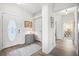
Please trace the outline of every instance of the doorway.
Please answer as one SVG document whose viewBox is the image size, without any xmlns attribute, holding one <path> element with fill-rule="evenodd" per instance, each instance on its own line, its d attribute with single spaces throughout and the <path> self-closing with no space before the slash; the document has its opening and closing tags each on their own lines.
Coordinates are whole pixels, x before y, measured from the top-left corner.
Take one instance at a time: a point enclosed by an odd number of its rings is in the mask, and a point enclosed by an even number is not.
<svg viewBox="0 0 79 59">
<path fill-rule="evenodd" d="M 52 51 L 54 51 L 53 54 L 56 55 L 60 55 L 63 56 L 61 55 L 68 56 L 72 55 L 70 56 L 74 55 L 72 56 L 77 55 L 79 54 L 77 54 L 78 52 L 77 36 L 77 29 L 76 31 L 77 27 L 77 7 L 73 7 L 71 8 L 67 8 L 65 9 L 55 13 L 54 16 L 55 14 L 56 26 L 56 37 L 57 35 L 56 39 L 57 37 L 56 42 L 56 48 Z"/>
</svg>

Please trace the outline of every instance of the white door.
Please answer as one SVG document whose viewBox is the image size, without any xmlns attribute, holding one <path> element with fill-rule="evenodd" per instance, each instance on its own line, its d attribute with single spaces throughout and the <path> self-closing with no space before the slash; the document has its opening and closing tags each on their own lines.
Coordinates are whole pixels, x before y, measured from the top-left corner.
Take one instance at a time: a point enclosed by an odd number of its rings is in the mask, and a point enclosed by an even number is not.
<svg viewBox="0 0 79 59">
<path fill-rule="evenodd" d="M 21 33 L 18 32 L 21 32 L 21 30 L 17 28 L 21 27 L 23 26 L 19 26 L 21 25 L 20 21 L 20 19 L 16 16 L 9 14 L 5 13 L 4 15 L 3 13 L 3 48 L 6 48 L 14 45 L 19 44 L 25 40 L 22 39 L 23 35 L 22 37 Z M 19 24 L 19 23 L 20 23 L 20 24 Z"/>
</svg>

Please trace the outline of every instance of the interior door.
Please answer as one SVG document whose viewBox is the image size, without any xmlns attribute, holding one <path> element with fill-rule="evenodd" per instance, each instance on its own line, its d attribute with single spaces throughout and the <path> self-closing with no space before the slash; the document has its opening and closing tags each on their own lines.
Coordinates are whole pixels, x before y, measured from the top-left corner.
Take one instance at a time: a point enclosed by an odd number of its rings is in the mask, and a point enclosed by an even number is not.
<svg viewBox="0 0 79 59">
<path fill-rule="evenodd" d="M 3 48 L 6 48 L 20 43 L 20 39 L 21 37 L 19 32 L 18 34 L 18 25 L 17 25 L 19 21 L 18 19 L 19 18 L 15 16 L 10 14 L 4 13 L 3 16 Z"/>
</svg>

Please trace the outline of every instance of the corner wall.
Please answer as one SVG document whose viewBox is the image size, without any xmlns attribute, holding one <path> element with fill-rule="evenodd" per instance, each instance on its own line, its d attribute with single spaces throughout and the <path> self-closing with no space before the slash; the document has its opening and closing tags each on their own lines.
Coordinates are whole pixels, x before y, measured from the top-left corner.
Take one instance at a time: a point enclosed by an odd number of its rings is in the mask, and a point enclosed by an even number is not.
<svg viewBox="0 0 79 59">
<path fill-rule="evenodd" d="M 51 27 L 51 24 L 50 17 L 53 16 L 53 12 L 52 5 L 44 5 L 42 8 L 42 51 L 47 54 L 51 52 L 56 45 L 55 40 L 55 22 L 53 23 L 54 27 Z"/>
</svg>

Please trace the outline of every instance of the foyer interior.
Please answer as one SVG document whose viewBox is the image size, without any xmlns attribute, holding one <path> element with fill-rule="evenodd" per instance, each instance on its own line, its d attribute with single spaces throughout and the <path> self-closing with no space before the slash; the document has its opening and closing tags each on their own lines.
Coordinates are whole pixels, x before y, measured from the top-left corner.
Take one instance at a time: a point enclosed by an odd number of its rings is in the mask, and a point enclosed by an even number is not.
<svg viewBox="0 0 79 59">
<path fill-rule="evenodd" d="M 79 17 L 78 19 L 79 13 L 79 4 L 77 3 L 18 3 L 20 4 L 16 3 L 0 3 L 0 56 L 78 56 L 79 54 L 78 49 L 79 49 L 78 45 L 79 47 L 79 40 L 78 36 L 79 30 Z"/>
</svg>

